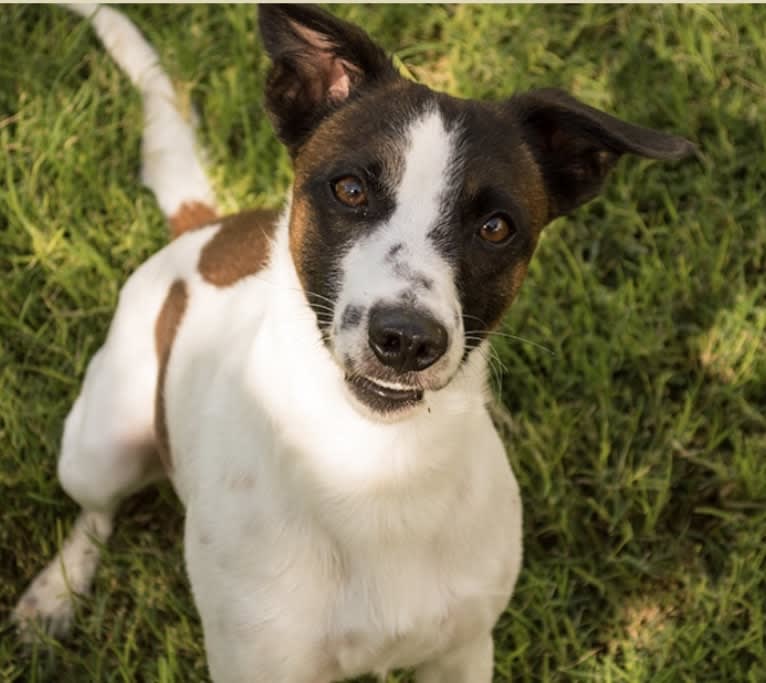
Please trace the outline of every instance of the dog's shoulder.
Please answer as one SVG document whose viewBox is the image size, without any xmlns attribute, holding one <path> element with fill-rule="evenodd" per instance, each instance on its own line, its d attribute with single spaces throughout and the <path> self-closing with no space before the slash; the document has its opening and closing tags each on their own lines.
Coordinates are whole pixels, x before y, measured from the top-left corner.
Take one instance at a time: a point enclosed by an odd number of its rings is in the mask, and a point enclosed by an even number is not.
<svg viewBox="0 0 766 683">
<path fill-rule="evenodd" d="M 277 225 L 278 211 L 266 209 L 253 209 L 228 216 L 221 221 L 220 227 L 208 242 L 202 247 L 197 265 L 199 273 L 207 283 L 221 287 L 229 286 L 248 276 L 256 274 L 267 264 L 271 253 L 271 246 Z"/>
<path fill-rule="evenodd" d="M 278 215 L 275 211 L 255 209 L 234 214 L 194 228 L 183 233 L 143 263 L 130 277 L 121 290 L 109 346 L 127 350 L 119 356 L 131 356 L 138 340 L 148 349 L 153 346 L 153 361 L 158 368 L 155 402 L 155 430 L 157 446 L 167 472 L 172 471 L 170 438 L 166 423 L 167 372 L 172 360 L 178 356 L 178 340 L 185 328 L 192 327 L 192 334 L 187 333 L 187 355 L 195 356 L 201 345 L 219 345 L 223 343 L 220 333 L 226 326 L 221 316 L 231 298 L 239 289 L 233 286 L 260 272 L 269 262 Z M 257 308 L 257 301 L 249 300 L 248 307 L 252 312 Z"/>
</svg>

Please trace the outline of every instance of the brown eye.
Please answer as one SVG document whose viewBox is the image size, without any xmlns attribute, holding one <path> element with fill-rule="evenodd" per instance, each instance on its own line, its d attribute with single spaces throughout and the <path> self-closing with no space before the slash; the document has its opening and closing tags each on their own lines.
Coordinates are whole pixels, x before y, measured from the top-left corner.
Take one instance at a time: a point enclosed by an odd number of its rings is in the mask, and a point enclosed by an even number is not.
<svg viewBox="0 0 766 683">
<path fill-rule="evenodd" d="M 336 198 L 345 205 L 354 208 L 360 207 L 367 204 L 367 195 L 365 186 L 362 180 L 355 176 L 351 175 L 347 175 L 333 182 L 333 191 Z"/>
<path fill-rule="evenodd" d="M 515 229 L 510 220 L 501 215 L 494 215 L 485 222 L 479 230 L 479 234 L 482 239 L 493 244 L 499 244 L 511 238 L 515 233 Z"/>
</svg>

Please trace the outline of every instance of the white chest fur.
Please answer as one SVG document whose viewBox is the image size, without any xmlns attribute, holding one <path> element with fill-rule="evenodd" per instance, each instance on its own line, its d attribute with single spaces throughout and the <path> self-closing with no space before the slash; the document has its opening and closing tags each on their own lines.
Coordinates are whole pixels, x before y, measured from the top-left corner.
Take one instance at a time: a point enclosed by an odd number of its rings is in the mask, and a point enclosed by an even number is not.
<svg viewBox="0 0 766 683">
<path fill-rule="evenodd" d="M 167 375 L 167 417 L 174 457 L 174 483 L 187 507 L 186 549 L 189 572 L 211 654 L 211 671 L 246 669 L 259 652 L 279 650 L 282 637 L 292 643 L 285 657 L 323 663 L 319 681 L 414 664 L 491 627 L 508 599 L 520 565 L 521 500 L 503 449 L 482 404 L 482 367 L 468 367 L 449 389 L 429 398 L 420 413 L 402 423 L 375 423 L 355 412 L 344 394 L 342 374 L 322 348 L 310 311 L 303 303 L 280 230 L 271 266 L 260 274 L 224 291 L 199 282 L 191 284 L 188 310 L 176 340 Z M 239 321 L 237 330 L 224 327 L 226 319 Z M 243 655 L 242 640 L 253 644 Z"/>
</svg>

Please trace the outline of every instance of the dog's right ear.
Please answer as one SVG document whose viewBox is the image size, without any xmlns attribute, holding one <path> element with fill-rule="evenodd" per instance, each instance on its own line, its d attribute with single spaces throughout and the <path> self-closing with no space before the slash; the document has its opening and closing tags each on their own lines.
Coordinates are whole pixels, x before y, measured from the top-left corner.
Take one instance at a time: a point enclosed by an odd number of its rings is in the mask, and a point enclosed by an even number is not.
<svg viewBox="0 0 766 683">
<path fill-rule="evenodd" d="M 273 62 L 266 85 L 266 104 L 279 137 L 293 155 L 322 118 L 362 89 L 399 77 L 390 59 L 360 28 L 336 18 L 320 9 L 303 5 L 270 5 L 259 6 L 259 25 L 263 43 Z"/>
</svg>

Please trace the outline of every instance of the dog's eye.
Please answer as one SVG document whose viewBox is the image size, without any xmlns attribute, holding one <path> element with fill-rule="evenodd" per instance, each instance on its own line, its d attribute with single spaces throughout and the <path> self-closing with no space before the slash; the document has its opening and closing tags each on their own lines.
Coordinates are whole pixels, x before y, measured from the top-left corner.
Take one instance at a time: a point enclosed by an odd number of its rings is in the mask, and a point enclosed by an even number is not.
<svg viewBox="0 0 766 683">
<path fill-rule="evenodd" d="M 359 178 L 353 175 L 346 175 L 334 181 L 332 186 L 335 197 L 343 204 L 349 207 L 356 208 L 363 206 L 367 204 L 367 193 L 364 182 Z"/>
<path fill-rule="evenodd" d="M 512 222 L 506 217 L 500 214 L 496 214 L 483 223 L 478 233 L 482 239 L 493 244 L 500 244 L 509 241 L 516 233 L 516 229 Z"/>
</svg>

